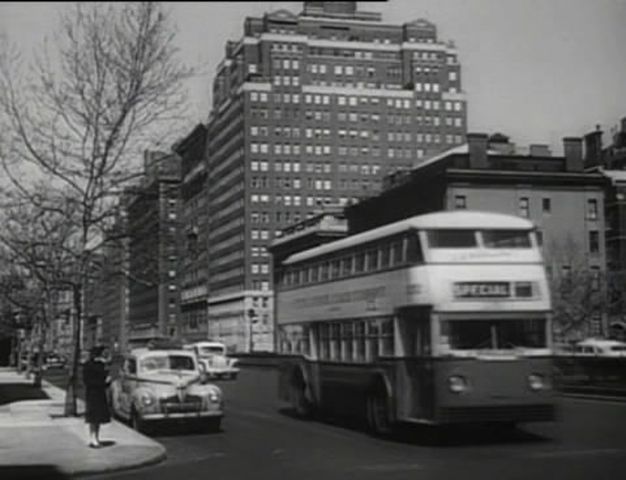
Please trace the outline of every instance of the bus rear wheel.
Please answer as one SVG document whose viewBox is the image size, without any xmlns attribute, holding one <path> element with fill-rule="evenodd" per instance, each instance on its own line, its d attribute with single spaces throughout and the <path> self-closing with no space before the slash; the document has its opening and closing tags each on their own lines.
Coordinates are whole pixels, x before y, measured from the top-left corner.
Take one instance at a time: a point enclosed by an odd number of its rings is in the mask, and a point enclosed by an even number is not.
<svg viewBox="0 0 626 480">
<path fill-rule="evenodd" d="M 382 391 L 378 390 L 370 393 L 367 397 L 366 411 L 367 413 L 367 423 L 372 433 L 378 436 L 390 436 L 393 432 L 393 425 L 389 409 L 387 396 Z"/>
</svg>

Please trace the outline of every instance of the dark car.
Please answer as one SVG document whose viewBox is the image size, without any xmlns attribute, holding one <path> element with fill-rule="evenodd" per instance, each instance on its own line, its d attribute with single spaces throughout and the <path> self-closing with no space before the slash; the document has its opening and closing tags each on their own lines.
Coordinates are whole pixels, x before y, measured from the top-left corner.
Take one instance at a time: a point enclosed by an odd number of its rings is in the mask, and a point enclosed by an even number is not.
<svg viewBox="0 0 626 480">
<path fill-rule="evenodd" d="M 57 354 L 48 354 L 45 359 L 44 365 L 44 369 L 60 369 L 65 368 L 67 363 L 65 358 Z"/>
</svg>

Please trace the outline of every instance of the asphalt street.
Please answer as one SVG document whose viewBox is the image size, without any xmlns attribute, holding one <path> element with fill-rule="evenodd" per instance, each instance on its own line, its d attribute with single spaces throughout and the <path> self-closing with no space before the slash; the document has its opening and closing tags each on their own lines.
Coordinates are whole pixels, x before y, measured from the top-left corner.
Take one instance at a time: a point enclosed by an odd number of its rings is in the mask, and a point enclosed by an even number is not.
<svg viewBox="0 0 626 480">
<path fill-rule="evenodd" d="M 236 381 L 219 381 L 226 398 L 226 415 L 221 433 L 197 433 L 184 430 L 154 432 L 153 437 L 167 448 L 168 460 L 155 466 L 113 475 L 101 475 L 96 478 L 135 479 L 290 479 L 344 479 L 348 477 L 360 479 L 483 479 L 488 478 L 509 479 L 619 479 L 626 470 L 626 403 L 567 398 L 563 400 L 560 422 L 553 424 L 527 425 L 512 432 L 477 429 L 447 432 L 439 439 L 433 431 L 416 428 L 405 429 L 395 440 L 380 439 L 370 436 L 360 424 L 348 424 L 329 418 L 312 421 L 305 421 L 291 417 L 277 400 L 277 378 L 274 370 L 249 368 L 243 370 Z"/>
</svg>

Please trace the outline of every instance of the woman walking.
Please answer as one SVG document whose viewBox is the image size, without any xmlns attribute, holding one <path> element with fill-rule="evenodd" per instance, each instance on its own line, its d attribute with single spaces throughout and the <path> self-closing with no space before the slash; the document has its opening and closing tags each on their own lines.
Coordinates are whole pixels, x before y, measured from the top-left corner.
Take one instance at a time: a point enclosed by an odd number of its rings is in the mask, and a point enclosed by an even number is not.
<svg viewBox="0 0 626 480">
<path fill-rule="evenodd" d="M 92 448 L 98 448 L 102 446 L 99 438 L 99 432 L 101 424 L 110 422 L 111 418 L 107 399 L 106 390 L 110 381 L 103 356 L 104 347 L 93 347 L 90 352 L 90 357 L 83 367 L 83 380 L 85 387 L 85 402 L 86 406 L 85 419 L 89 426 L 89 431 L 90 439 L 89 446 Z"/>
</svg>

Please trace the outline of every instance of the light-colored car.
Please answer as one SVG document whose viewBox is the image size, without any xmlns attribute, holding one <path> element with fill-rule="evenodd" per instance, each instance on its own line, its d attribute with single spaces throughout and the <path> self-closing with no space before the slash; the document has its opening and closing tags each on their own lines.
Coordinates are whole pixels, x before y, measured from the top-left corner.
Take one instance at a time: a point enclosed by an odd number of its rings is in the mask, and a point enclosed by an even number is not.
<svg viewBox="0 0 626 480">
<path fill-rule="evenodd" d="M 208 378 L 222 378 L 235 379 L 240 371 L 237 367 L 238 360 L 227 356 L 227 349 L 224 343 L 213 341 L 202 341 L 185 346 L 185 348 L 191 350 L 195 353 L 205 372 Z"/>
<path fill-rule="evenodd" d="M 179 422 L 186 421 L 213 430 L 219 430 L 224 411 L 223 395 L 219 387 L 207 383 L 195 355 L 190 351 L 179 349 L 151 349 L 145 348 L 131 351 L 125 358 L 119 374 L 111 386 L 111 400 L 113 412 L 118 416 L 129 421 L 134 428 L 142 432 L 148 424 L 171 421 Z"/>
<path fill-rule="evenodd" d="M 578 342 L 574 347 L 573 354 L 576 356 L 586 356 L 609 357 L 626 357 L 626 343 L 615 340 L 592 338 Z"/>
</svg>

